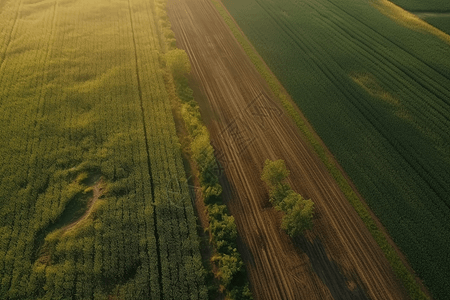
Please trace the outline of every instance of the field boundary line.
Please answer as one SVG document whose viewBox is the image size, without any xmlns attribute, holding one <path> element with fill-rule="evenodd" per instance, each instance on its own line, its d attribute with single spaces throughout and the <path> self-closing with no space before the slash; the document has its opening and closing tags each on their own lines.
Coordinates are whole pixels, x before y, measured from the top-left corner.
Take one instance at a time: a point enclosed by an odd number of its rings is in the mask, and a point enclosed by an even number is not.
<svg viewBox="0 0 450 300">
<path fill-rule="evenodd" d="M 394 272 L 412 299 L 430 299 L 429 293 L 424 286 L 419 284 L 412 268 L 402 260 L 404 256 L 383 228 L 381 224 L 360 195 L 348 176 L 337 162 L 332 154 L 326 147 L 324 143 L 316 133 L 298 107 L 293 102 L 292 98 L 275 76 L 240 28 L 237 23 L 220 0 L 211 0 L 220 15 L 231 31 L 236 40 L 242 47 L 254 66 L 267 83 L 274 95 L 281 104 L 303 136 L 305 137 L 314 151 L 319 157 L 337 183 L 340 189 L 362 220 L 372 236 L 383 252 Z"/>
</svg>

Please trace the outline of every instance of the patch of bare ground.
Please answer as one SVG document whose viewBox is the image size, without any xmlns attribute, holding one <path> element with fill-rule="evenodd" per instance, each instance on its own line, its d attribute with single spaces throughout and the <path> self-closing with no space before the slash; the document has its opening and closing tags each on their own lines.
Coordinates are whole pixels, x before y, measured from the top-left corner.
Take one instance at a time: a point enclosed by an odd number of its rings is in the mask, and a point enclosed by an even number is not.
<svg viewBox="0 0 450 300">
<path fill-rule="evenodd" d="M 58 231 L 58 235 L 61 236 L 74 228 L 89 217 L 92 212 L 97 201 L 105 192 L 106 183 L 103 177 L 98 173 L 93 173 L 80 182 L 83 186 L 88 187 L 84 192 L 80 192 L 71 199 L 57 220 L 39 231 L 36 235 L 34 245 L 32 262 L 37 262 L 41 264 L 49 264 L 51 259 L 52 254 L 45 240 L 50 233 Z"/>
<path fill-rule="evenodd" d="M 85 212 L 80 218 L 73 222 L 60 229 L 64 233 L 69 231 L 74 228 L 83 221 L 88 218 L 92 211 L 96 202 L 103 194 L 105 190 L 105 182 L 103 177 L 101 177 L 94 183 L 90 183 L 94 185 L 92 185 L 92 196 L 89 200 L 87 204 L 87 208 Z"/>
<path fill-rule="evenodd" d="M 192 63 L 192 80 L 197 83 L 196 98 L 203 99 L 201 105 L 202 113 L 209 112 L 214 116 L 207 122 L 216 154 L 225 170 L 226 177 L 222 178 L 225 200 L 236 221 L 240 238 L 239 247 L 248 271 L 254 299 L 407 299 L 405 291 L 394 275 L 389 263 L 360 218 L 344 196 L 324 165 L 275 100 L 270 90 L 209 0 L 168 0 L 168 13 L 180 48 L 185 49 Z M 281 215 L 269 206 L 267 192 L 260 179 L 263 164 L 266 158 L 284 160 L 291 171 L 290 182 L 294 190 L 315 202 L 316 207 L 315 228 L 304 237 L 293 241 L 280 229 Z"/>
</svg>

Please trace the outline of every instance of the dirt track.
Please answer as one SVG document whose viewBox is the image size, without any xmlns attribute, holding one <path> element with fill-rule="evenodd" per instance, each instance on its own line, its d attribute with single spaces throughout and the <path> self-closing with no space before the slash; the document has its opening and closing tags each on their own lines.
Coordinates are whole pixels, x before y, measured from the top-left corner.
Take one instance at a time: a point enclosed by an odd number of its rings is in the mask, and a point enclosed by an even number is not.
<svg viewBox="0 0 450 300">
<path fill-rule="evenodd" d="M 383 254 L 356 213 L 340 191 L 322 163 L 311 150 L 279 106 L 272 101 L 269 90 L 209 0 L 168 0 L 168 12 L 179 46 L 187 51 L 192 63 L 193 82 L 198 85 L 197 99 L 203 99 L 201 105 L 219 159 L 222 163 L 229 183 L 225 195 L 231 212 L 235 217 L 242 242 L 241 252 L 247 267 L 255 299 L 406 299 L 405 292 L 396 280 Z M 269 205 L 267 193 L 259 177 L 266 158 L 284 160 L 291 171 L 290 180 L 294 189 L 305 197 L 313 200 L 316 205 L 315 228 L 306 238 L 300 239 L 293 244 L 286 234 L 280 230 L 280 215 Z"/>
<path fill-rule="evenodd" d="M 94 184 L 93 182 L 92 189 L 93 193 L 91 198 L 89 200 L 87 205 L 87 209 L 83 215 L 75 221 L 69 224 L 62 228 L 62 232 L 68 232 L 79 224 L 84 220 L 89 217 L 93 209 L 95 204 L 97 201 L 102 195 L 104 191 L 104 182 L 103 178 L 99 178 Z"/>
</svg>

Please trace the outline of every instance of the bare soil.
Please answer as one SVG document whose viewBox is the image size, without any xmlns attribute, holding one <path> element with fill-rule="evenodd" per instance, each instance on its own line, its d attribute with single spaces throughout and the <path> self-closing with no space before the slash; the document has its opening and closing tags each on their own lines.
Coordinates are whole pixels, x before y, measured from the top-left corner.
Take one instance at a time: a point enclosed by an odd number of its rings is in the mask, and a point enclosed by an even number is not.
<svg viewBox="0 0 450 300">
<path fill-rule="evenodd" d="M 185 49 L 192 63 L 192 80 L 196 83 L 195 96 L 201 101 L 200 105 L 209 129 L 216 154 L 224 169 L 225 175 L 222 179 L 225 200 L 236 221 L 240 238 L 240 250 L 248 271 L 253 294 L 256 299 L 407 299 L 406 293 L 394 274 L 382 252 L 323 164 L 273 97 L 269 89 L 209 0 L 168 0 L 169 17 L 180 48 Z M 259 177 L 266 158 L 284 160 L 291 171 L 290 182 L 294 190 L 315 202 L 316 209 L 314 229 L 303 238 L 292 241 L 280 228 L 281 214 L 273 209 L 269 203 L 267 191 Z"/>
</svg>

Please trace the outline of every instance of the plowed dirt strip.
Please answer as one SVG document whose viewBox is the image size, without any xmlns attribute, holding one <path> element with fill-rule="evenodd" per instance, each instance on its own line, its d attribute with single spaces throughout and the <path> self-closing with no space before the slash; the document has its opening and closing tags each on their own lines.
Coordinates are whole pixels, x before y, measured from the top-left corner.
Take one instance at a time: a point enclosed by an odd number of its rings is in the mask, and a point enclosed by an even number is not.
<svg viewBox="0 0 450 300">
<path fill-rule="evenodd" d="M 230 209 L 235 218 L 244 247 L 241 251 L 249 271 L 253 292 L 256 299 L 406 299 L 404 291 L 395 278 L 382 252 L 325 168 L 278 106 L 271 99 L 269 90 L 209 0 L 168 0 L 169 16 L 180 47 L 186 50 L 192 63 L 192 73 L 207 101 L 203 104 L 203 111 L 211 111 L 209 127 L 218 156 L 223 164 L 231 187 L 226 192 Z M 272 209 L 267 200 L 268 196 L 259 178 L 265 158 L 285 160 L 291 172 L 291 184 L 295 190 L 316 203 L 316 215 L 315 228 L 306 239 L 300 239 L 295 247 L 288 237 L 279 229 L 280 215 Z"/>
</svg>

